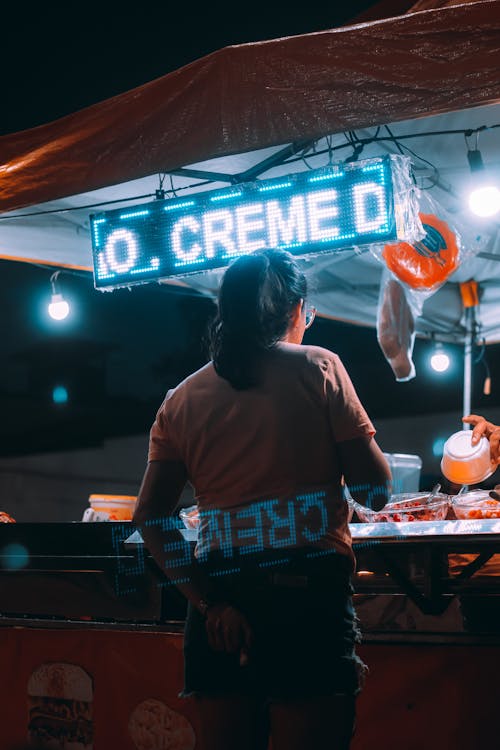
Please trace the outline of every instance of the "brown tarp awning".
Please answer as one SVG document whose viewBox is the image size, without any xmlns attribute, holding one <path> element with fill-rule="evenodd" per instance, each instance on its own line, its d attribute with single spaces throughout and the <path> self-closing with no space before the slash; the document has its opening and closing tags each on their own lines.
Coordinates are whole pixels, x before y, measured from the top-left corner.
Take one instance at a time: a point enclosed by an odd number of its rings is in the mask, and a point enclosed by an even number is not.
<svg viewBox="0 0 500 750">
<path fill-rule="evenodd" d="M 48 124 L 0 138 L 0 211 L 7 211 L 136 179 L 150 174 L 169 171 L 210 158 L 317 138 L 327 134 L 500 102 L 500 0 L 491 0 L 429 10 L 332 30 L 221 49 L 152 82 Z"/>
</svg>

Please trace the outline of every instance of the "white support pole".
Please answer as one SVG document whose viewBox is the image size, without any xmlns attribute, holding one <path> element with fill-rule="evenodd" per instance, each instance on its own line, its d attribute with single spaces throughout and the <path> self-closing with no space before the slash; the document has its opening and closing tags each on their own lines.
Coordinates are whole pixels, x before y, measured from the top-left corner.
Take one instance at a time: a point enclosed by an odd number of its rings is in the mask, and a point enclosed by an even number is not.
<svg viewBox="0 0 500 750">
<path fill-rule="evenodd" d="M 463 417 L 471 413 L 472 379 L 472 353 L 475 322 L 475 307 L 469 307 L 465 309 L 465 325 L 466 329 L 464 347 L 464 368 L 463 391 Z M 463 429 L 470 429 L 470 425 L 464 423 Z"/>
</svg>

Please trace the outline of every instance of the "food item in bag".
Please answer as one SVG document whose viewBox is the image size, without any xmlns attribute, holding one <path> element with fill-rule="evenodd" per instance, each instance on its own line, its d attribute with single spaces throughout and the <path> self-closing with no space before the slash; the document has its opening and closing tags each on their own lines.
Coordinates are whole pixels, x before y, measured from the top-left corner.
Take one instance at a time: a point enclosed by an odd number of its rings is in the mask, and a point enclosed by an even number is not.
<svg viewBox="0 0 500 750">
<path fill-rule="evenodd" d="M 403 286 L 393 279 L 389 279 L 385 285 L 382 302 L 378 313 L 377 324 L 377 336 L 380 346 L 398 381 L 405 381 L 414 377 L 415 371 L 412 356 L 414 337 L 414 321 L 412 312 L 406 298 Z"/>
</svg>

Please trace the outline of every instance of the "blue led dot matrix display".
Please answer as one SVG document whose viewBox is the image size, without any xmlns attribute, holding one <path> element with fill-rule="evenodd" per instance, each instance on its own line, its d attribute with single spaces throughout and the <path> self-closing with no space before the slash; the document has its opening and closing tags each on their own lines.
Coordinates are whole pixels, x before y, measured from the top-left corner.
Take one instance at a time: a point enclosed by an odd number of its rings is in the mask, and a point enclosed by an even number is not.
<svg viewBox="0 0 500 750">
<path fill-rule="evenodd" d="M 184 197 L 162 200 L 92 215 L 91 224 L 95 288 L 109 289 L 227 266 L 236 257 L 267 248 L 284 249 L 301 256 L 404 238 L 396 223 L 392 168 L 394 156 L 385 156 L 356 163 L 340 164 L 269 180 L 264 180 L 213 191 L 202 192 Z"/>
</svg>

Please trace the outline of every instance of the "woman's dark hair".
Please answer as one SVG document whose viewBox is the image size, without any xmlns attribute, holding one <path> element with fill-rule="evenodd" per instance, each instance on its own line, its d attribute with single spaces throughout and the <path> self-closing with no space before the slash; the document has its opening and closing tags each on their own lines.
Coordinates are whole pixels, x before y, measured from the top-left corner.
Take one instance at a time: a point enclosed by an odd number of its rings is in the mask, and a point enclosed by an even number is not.
<svg viewBox="0 0 500 750">
<path fill-rule="evenodd" d="M 260 355 L 273 347 L 285 334 L 289 326 L 292 309 L 301 299 L 305 300 L 307 295 L 307 280 L 292 255 L 286 251 L 265 250 L 238 258 L 225 271 L 218 297 L 218 310 L 210 331 L 210 352 L 216 372 L 238 390 L 246 389 L 258 384 Z"/>
</svg>

